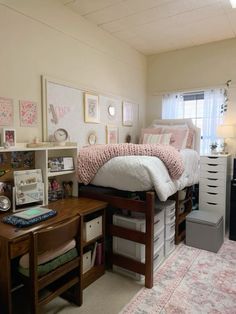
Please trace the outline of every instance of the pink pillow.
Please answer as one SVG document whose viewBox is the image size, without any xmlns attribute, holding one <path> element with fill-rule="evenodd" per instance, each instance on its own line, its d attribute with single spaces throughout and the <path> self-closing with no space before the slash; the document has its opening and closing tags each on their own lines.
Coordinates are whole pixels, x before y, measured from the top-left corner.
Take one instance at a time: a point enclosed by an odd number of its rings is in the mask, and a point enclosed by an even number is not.
<svg viewBox="0 0 236 314">
<path fill-rule="evenodd" d="M 143 140 L 144 134 L 161 134 L 162 128 L 160 127 L 161 128 L 157 127 L 159 128 L 145 128 L 141 130 L 141 134 L 139 142 L 141 144 L 143 144 Z"/>
<path fill-rule="evenodd" d="M 186 144 L 189 132 L 189 130 L 190 129 L 181 127 L 182 128 L 174 127 L 171 127 L 167 128 L 163 128 L 162 133 L 171 133 L 170 145 L 174 147 L 179 150 L 182 149 L 186 148 Z"/>
<path fill-rule="evenodd" d="M 169 133 L 165 133 L 163 134 L 144 134 L 143 140 L 143 144 L 157 144 L 168 145 L 170 144 L 171 134 Z"/>
</svg>

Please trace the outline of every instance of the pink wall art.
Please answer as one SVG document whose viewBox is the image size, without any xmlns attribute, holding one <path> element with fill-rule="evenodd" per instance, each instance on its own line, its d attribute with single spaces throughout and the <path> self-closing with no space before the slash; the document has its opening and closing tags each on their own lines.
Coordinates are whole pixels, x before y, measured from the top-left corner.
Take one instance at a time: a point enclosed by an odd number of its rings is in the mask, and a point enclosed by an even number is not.
<svg viewBox="0 0 236 314">
<path fill-rule="evenodd" d="M 8 98 L 0 97 L 0 125 L 3 126 L 8 126 L 13 125 L 13 114 L 14 110 L 13 105 L 13 99 Z"/>
<path fill-rule="evenodd" d="M 37 127 L 38 123 L 38 107 L 36 102 L 28 101 L 20 101 L 20 125 L 24 127 Z"/>
</svg>

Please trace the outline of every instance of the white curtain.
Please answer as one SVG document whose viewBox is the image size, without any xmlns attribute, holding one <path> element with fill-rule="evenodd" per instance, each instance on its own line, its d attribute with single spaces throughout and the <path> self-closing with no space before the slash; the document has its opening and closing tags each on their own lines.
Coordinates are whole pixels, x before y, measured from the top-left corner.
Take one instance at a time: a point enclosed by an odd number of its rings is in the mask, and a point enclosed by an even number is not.
<svg viewBox="0 0 236 314">
<path fill-rule="evenodd" d="M 209 153 L 210 149 L 210 144 L 213 142 L 218 142 L 220 145 L 220 142 L 217 137 L 216 131 L 218 126 L 222 123 L 223 116 L 222 109 L 223 104 L 224 106 L 225 99 L 224 94 L 224 90 L 222 89 L 211 89 L 213 90 L 208 90 L 204 91 L 204 98 L 203 117 L 202 134 L 201 149 L 201 153 Z"/>
<path fill-rule="evenodd" d="M 195 117 L 198 118 L 203 119 L 202 129 L 201 148 L 201 153 L 205 154 L 210 152 L 210 145 L 212 142 L 216 142 L 219 144 L 222 142 L 217 138 L 216 131 L 217 127 L 222 123 L 225 101 L 224 88 L 220 89 L 213 89 L 204 91 L 204 97 L 203 116 Z M 172 119 L 185 118 L 184 113 L 184 100 L 183 93 L 175 93 L 163 95 L 162 102 L 162 119 Z"/>
<path fill-rule="evenodd" d="M 162 118 L 165 119 L 174 119 L 183 118 L 183 108 L 184 110 L 183 103 L 184 105 L 183 99 L 183 95 L 179 93 L 177 94 L 169 94 L 163 95 L 162 102 Z"/>
</svg>

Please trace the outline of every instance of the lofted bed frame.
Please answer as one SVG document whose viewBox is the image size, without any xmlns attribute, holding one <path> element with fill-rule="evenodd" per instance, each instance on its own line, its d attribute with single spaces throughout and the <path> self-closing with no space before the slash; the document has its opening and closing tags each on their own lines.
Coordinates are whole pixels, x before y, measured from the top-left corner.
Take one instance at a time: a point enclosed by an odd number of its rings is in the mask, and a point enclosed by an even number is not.
<svg viewBox="0 0 236 314">
<path fill-rule="evenodd" d="M 154 226 L 155 204 L 155 198 L 156 196 L 154 191 L 143 192 L 139 192 L 141 200 L 136 200 L 129 197 L 129 192 L 122 191 L 111 188 L 103 188 L 90 185 L 86 186 L 79 183 L 79 196 L 83 197 L 87 197 L 108 202 L 110 207 L 118 209 L 125 209 L 131 212 L 137 212 L 145 214 L 146 224 L 146 232 L 137 231 L 118 226 L 112 225 L 112 211 L 108 211 L 107 225 L 108 235 L 118 237 L 145 245 L 145 262 L 143 263 L 133 259 L 117 254 L 113 253 L 111 248 L 109 253 L 108 260 L 110 264 L 113 264 L 145 276 L 145 287 L 149 288 L 153 288 L 153 261 L 154 247 L 153 243 L 154 239 Z M 199 152 L 200 144 L 200 129 L 194 126 L 191 119 L 181 119 L 173 120 L 154 120 L 150 127 L 160 126 L 162 125 L 177 126 L 181 124 L 187 124 L 189 128 L 193 128 L 195 135 L 194 133 L 193 149 Z"/>
</svg>

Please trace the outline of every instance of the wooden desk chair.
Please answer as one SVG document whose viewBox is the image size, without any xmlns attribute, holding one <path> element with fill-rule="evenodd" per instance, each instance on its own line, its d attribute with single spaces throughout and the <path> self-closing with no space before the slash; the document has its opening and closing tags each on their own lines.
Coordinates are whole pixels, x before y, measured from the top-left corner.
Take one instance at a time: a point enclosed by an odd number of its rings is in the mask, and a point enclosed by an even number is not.
<svg viewBox="0 0 236 314">
<path fill-rule="evenodd" d="M 65 220 L 58 224 L 50 226 L 35 232 L 32 232 L 31 241 L 31 249 L 29 255 L 29 273 L 28 282 L 30 290 L 31 313 L 38 313 L 41 306 L 46 304 L 59 295 L 63 293 L 73 286 L 75 286 L 76 295 L 74 301 L 77 305 L 81 305 L 82 301 L 82 295 L 80 275 L 81 271 L 79 240 L 80 234 L 80 217 L 77 216 L 70 219 Z M 76 239 L 78 256 L 54 269 L 41 277 L 38 276 L 38 255 L 61 246 L 72 239 Z M 42 292 L 45 292 L 45 288 L 47 289 L 47 293 L 43 295 Z"/>
</svg>

